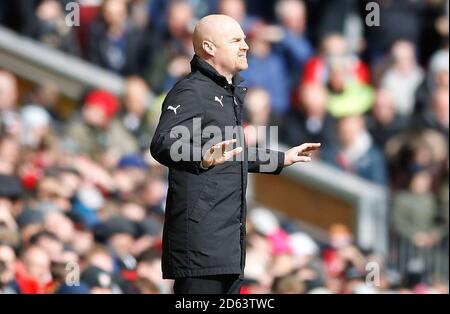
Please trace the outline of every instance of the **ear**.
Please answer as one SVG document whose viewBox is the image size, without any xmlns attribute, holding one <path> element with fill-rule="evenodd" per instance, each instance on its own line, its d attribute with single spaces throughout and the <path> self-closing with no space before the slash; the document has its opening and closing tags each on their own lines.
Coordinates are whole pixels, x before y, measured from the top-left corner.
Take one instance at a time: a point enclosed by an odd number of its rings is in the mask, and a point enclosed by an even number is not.
<svg viewBox="0 0 450 314">
<path fill-rule="evenodd" d="M 211 55 L 209 56 L 213 56 L 215 55 L 215 51 L 216 47 L 215 46 L 212 42 L 206 40 L 202 42 L 202 47 L 206 54 Z"/>
</svg>

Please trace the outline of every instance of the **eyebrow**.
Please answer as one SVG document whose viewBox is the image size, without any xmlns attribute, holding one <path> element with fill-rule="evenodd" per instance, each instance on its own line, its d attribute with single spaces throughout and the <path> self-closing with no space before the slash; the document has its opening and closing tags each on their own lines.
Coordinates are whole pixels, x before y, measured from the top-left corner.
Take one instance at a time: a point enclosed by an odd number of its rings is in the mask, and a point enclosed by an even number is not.
<svg viewBox="0 0 450 314">
<path fill-rule="evenodd" d="M 244 34 L 243 36 L 235 37 L 232 38 L 233 41 L 236 40 L 246 39 L 246 37 Z"/>
</svg>

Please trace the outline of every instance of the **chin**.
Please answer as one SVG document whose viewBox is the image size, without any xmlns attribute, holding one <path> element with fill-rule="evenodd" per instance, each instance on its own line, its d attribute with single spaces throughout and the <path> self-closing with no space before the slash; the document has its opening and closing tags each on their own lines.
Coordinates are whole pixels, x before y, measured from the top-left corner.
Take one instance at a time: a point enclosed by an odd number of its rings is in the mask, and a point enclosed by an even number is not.
<svg viewBox="0 0 450 314">
<path fill-rule="evenodd" d="M 248 69 L 248 63 L 247 62 L 239 64 L 238 69 L 239 67 L 239 71 L 242 71 Z"/>
</svg>

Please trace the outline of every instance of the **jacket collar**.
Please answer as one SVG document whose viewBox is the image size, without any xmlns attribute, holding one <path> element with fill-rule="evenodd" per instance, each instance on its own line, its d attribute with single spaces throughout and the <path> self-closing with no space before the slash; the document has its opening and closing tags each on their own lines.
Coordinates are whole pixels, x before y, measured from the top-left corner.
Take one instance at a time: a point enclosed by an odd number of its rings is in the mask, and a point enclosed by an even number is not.
<svg viewBox="0 0 450 314">
<path fill-rule="evenodd" d="M 219 74 L 215 68 L 205 61 L 195 54 L 191 62 L 191 72 L 199 71 L 203 74 L 211 79 L 219 85 L 223 87 L 229 85 L 228 81 L 223 75 Z M 245 80 L 237 73 L 232 79 L 232 85 L 237 86 Z"/>
</svg>

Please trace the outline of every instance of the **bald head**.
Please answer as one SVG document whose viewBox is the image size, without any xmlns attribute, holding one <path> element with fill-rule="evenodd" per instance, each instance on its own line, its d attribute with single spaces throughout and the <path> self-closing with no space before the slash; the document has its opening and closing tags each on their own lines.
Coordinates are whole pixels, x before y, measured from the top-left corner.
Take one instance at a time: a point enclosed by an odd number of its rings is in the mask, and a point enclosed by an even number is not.
<svg viewBox="0 0 450 314">
<path fill-rule="evenodd" d="M 204 56 L 203 42 L 207 41 L 211 42 L 215 44 L 219 44 L 220 40 L 225 34 L 231 30 L 240 29 L 240 25 L 232 18 L 226 15 L 218 14 L 214 15 L 210 15 L 206 16 L 199 20 L 194 30 L 193 39 L 194 49 L 195 53 L 200 56 Z"/>
<path fill-rule="evenodd" d="M 209 15 L 202 18 L 196 25 L 193 36 L 193 44 L 195 53 L 200 57 L 212 65 L 221 74 L 227 77 L 231 77 L 238 72 L 247 68 L 246 52 L 248 51 L 248 47 L 245 41 L 245 35 L 238 22 L 229 16 L 219 14 L 217 15 Z"/>
</svg>

